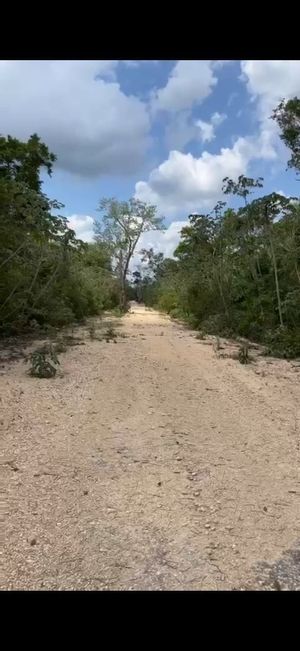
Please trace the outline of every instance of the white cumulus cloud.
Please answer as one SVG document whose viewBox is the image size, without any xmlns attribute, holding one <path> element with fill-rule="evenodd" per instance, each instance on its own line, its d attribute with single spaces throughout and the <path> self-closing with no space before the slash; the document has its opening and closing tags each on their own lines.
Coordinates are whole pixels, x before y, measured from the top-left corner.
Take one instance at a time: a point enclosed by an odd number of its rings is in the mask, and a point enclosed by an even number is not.
<svg viewBox="0 0 300 651">
<path fill-rule="evenodd" d="M 241 62 L 242 78 L 246 83 L 248 91 L 253 99 L 258 99 L 262 117 L 268 117 L 281 99 L 287 99 L 300 94 L 300 60 L 275 60 L 271 61 L 265 60 L 248 60 Z"/>
<path fill-rule="evenodd" d="M 276 154 L 268 138 L 268 134 L 263 133 L 258 137 L 241 137 L 237 139 L 232 148 L 222 148 L 218 154 L 210 154 L 205 150 L 199 158 L 194 157 L 191 153 L 185 154 L 175 150 L 170 152 L 168 159 L 151 172 L 147 182 L 143 181 L 138 182 L 135 187 L 136 195 L 140 200 L 156 204 L 161 212 L 168 215 L 186 214 L 195 211 L 210 209 L 222 195 L 222 181 L 225 176 L 235 179 L 241 174 L 245 174 L 250 161 L 259 158 L 270 160 L 276 159 Z"/>
<path fill-rule="evenodd" d="M 95 221 L 93 217 L 86 215 L 80 215 L 74 214 L 67 218 L 68 225 L 71 229 L 75 231 L 77 238 L 82 240 L 85 242 L 92 242 L 94 237 L 94 225 Z"/>
<path fill-rule="evenodd" d="M 197 139 L 199 136 L 199 131 L 192 119 L 192 112 L 188 110 L 184 111 L 180 111 L 174 114 L 168 121 L 165 132 L 165 140 L 168 148 L 181 150 L 190 142 Z"/>
<path fill-rule="evenodd" d="M 125 66 L 125 67 L 130 68 L 138 68 L 143 64 L 153 65 L 157 65 L 159 62 L 159 60 L 122 60 L 119 62 Z"/>
<path fill-rule="evenodd" d="M 197 120 L 195 123 L 199 130 L 201 139 L 203 143 L 205 142 L 209 142 L 214 139 L 216 135 L 215 132 L 216 127 L 220 125 L 228 117 L 224 114 L 222 114 L 215 112 L 211 117 L 210 121 L 206 122 L 202 120 Z"/>
<path fill-rule="evenodd" d="M 211 93 L 213 88 L 217 84 L 217 79 L 214 75 L 212 61 L 186 60 L 179 60 L 175 65 L 164 88 L 157 89 L 153 96 L 153 110 L 163 110 L 172 112 L 191 108 L 194 104 L 199 104 Z"/>
<path fill-rule="evenodd" d="M 192 111 L 187 110 L 175 113 L 169 121 L 166 130 L 166 144 L 171 149 L 181 150 L 189 143 L 193 141 L 209 142 L 215 138 L 216 134 L 216 129 L 227 117 L 226 115 L 215 112 L 211 117 L 209 122 L 199 119 L 195 121 L 192 117 Z"/>
<path fill-rule="evenodd" d="M 245 61 L 241 61 L 241 79 L 245 82 L 252 102 L 256 101 L 256 107 L 257 117 L 260 123 L 260 130 L 262 135 L 269 144 L 276 149 L 278 156 L 282 161 L 288 159 L 287 149 L 278 137 L 279 129 L 275 121 L 270 119 L 272 113 L 282 99 L 288 99 L 296 96 L 300 96 L 300 60 L 275 60 L 271 61 L 265 60 L 249 60 Z"/>
<path fill-rule="evenodd" d="M 201 139 L 203 143 L 205 142 L 209 142 L 214 139 L 215 135 L 214 129 L 214 125 L 212 123 L 204 121 L 200 119 L 196 121 L 196 126 L 198 127 Z"/>
<path fill-rule="evenodd" d="M 226 176 L 236 179 L 238 175 L 247 173 L 249 163 L 256 159 L 274 161 L 287 157 L 286 149 L 278 137 L 278 129 L 276 123 L 269 119 L 272 111 L 281 99 L 300 95 L 300 61 L 241 61 L 242 79 L 246 84 L 251 98 L 255 104 L 256 117 L 258 121 L 257 135 L 238 138 L 231 148 L 222 148 L 219 153 L 213 155 L 205 151 L 198 158 L 189 153 L 185 154 L 174 148 L 170 153 L 168 159 L 151 172 L 147 181 L 141 181 L 136 184 L 136 195 L 141 199 L 157 204 L 161 212 L 174 216 L 182 213 L 210 209 L 221 196 L 222 179 Z M 197 125 L 204 141 L 208 142 L 213 138 L 215 126 L 212 119 L 208 123 L 198 119 Z M 218 122 L 218 114 L 214 119 Z"/>
<path fill-rule="evenodd" d="M 103 174 L 127 174 L 136 171 L 141 164 L 147 147 L 150 122 L 146 107 L 137 97 L 124 95 L 115 79 L 118 61 L 0 61 L 0 110 L 1 132 L 21 138 L 27 138 L 36 131 L 58 158 L 57 165 L 61 168 L 81 175 L 96 176 Z"/>
<path fill-rule="evenodd" d="M 180 239 L 180 234 L 183 227 L 187 225 L 188 221 L 174 221 L 169 225 L 165 231 L 149 231 L 143 234 L 142 234 L 135 253 L 131 261 L 130 270 L 132 271 L 137 267 L 147 267 L 146 262 L 143 266 L 139 252 L 143 249 L 148 249 L 153 248 L 155 253 L 163 253 L 165 257 L 172 257 Z"/>
</svg>

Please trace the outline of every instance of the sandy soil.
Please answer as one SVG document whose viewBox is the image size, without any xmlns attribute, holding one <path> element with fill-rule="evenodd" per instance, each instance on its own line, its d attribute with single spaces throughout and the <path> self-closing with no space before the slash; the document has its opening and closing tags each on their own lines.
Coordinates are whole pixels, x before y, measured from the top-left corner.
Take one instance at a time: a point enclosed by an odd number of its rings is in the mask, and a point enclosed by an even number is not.
<svg viewBox="0 0 300 651">
<path fill-rule="evenodd" d="M 90 339 L 87 330 L 79 331 L 85 345 L 70 347 L 61 357 L 61 373 L 54 379 L 38 379 L 27 376 L 23 359 L 6 363 L 0 375 L 2 460 L 1 464 L 2 492 L 5 496 L 1 588 L 7 590 L 165 590 L 300 589 L 300 364 L 256 357 L 255 362 L 245 367 L 229 357 L 234 345 L 222 341 L 222 349 L 215 351 L 212 337 L 199 342 L 193 332 L 157 313 L 135 305 L 122 320 L 119 329 L 127 337 L 119 337 L 116 344 Z"/>
</svg>

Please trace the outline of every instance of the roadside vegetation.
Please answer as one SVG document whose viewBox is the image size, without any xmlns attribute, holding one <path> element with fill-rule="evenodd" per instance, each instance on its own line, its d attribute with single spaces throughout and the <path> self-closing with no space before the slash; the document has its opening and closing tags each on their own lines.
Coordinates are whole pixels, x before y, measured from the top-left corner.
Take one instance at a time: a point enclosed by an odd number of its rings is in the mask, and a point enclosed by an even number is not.
<svg viewBox="0 0 300 651">
<path fill-rule="evenodd" d="M 224 201 L 219 201 L 211 213 L 189 215 L 189 225 L 182 229 L 180 242 L 175 252 L 175 259 L 163 259 L 163 255 L 144 251 L 148 261 L 147 273 L 138 278 L 139 292 L 147 306 L 153 306 L 187 322 L 201 333 L 199 338 L 207 334 L 244 337 L 265 344 L 267 353 L 288 358 L 300 356 L 300 208 L 299 197 L 287 197 L 275 192 L 263 195 L 263 178 L 254 179 L 241 175 L 236 182 L 226 177 L 223 183 L 224 199 L 236 196 L 242 204 L 237 210 Z M 282 102 L 272 115 L 282 130 L 281 137 L 290 148 L 292 154 L 288 165 L 296 168 L 296 174 L 300 173 L 300 100 L 296 98 L 287 102 Z M 240 361 L 247 364 L 248 358 L 246 349 L 241 351 Z M 252 199 L 252 192 L 260 193 L 260 197 Z"/>
<path fill-rule="evenodd" d="M 199 339 L 207 334 L 244 337 L 264 344 L 268 353 L 289 358 L 300 355 L 300 206 L 298 197 L 287 197 L 275 192 L 263 195 L 263 178 L 254 179 L 241 175 L 236 181 L 226 177 L 223 184 L 224 201 L 219 201 L 211 213 L 189 215 L 189 225 L 182 229 L 180 242 L 172 259 L 166 259 L 151 249 L 140 252 L 147 264 L 143 273 L 136 271 L 130 276 L 130 264 L 143 232 L 164 228 L 155 206 L 143 203 L 134 198 L 124 203 L 113 198 L 100 200 L 99 207 L 101 217 L 95 226 L 95 243 L 87 244 L 78 239 L 65 218 L 59 214 L 63 205 L 43 194 L 40 173 L 43 168 L 51 175 L 56 158 L 35 133 L 26 143 L 10 136 L 0 136 L 0 336 L 5 337 L 62 327 L 111 310 L 120 315 L 126 311 L 128 300 L 134 298 L 184 320 L 199 331 Z M 289 166 L 300 172 L 300 99 L 280 102 L 272 116 L 281 129 L 281 138 L 291 151 Z M 231 196 L 239 199 L 240 208 L 230 207 Z M 243 349 L 240 359 L 247 363 L 247 352 Z M 108 332 L 107 340 L 114 340 Z"/>
</svg>

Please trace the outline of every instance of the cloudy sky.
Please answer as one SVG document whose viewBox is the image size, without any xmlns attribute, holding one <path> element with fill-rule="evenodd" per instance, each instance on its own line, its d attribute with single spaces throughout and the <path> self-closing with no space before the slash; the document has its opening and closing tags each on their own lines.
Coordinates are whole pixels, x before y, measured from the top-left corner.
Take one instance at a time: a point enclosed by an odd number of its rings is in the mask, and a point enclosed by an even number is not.
<svg viewBox="0 0 300 651">
<path fill-rule="evenodd" d="M 294 171 L 285 169 L 289 154 L 279 138 L 275 123 L 269 117 L 281 98 L 300 96 L 300 61 L 208 61 L 181 60 L 173 61 L 0 61 L 0 117 L 2 134 L 26 139 L 35 131 L 58 157 L 52 178 L 43 177 L 45 194 L 65 204 L 64 214 L 79 237 L 87 241 L 92 239 L 94 218 L 98 219 L 97 206 L 101 197 L 113 196 L 123 200 L 133 196 L 157 205 L 160 214 L 164 215 L 167 229 L 164 234 L 146 234 L 141 246 L 150 245 L 170 256 L 177 243 L 181 226 L 191 212 L 209 211 L 222 196 L 221 187 L 224 176 L 235 178 L 240 174 L 265 177 L 265 192 L 276 191 L 294 195 L 300 192 Z"/>
</svg>

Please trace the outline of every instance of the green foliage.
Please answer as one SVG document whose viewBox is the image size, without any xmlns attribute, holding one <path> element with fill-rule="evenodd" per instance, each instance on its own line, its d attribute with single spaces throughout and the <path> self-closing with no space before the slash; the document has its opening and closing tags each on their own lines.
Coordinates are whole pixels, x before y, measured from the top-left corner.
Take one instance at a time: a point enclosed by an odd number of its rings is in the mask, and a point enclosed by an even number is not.
<svg viewBox="0 0 300 651">
<path fill-rule="evenodd" d="M 34 326 L 64 326 L 71 322 L 113 307 L 118 303 L 119 293 L 118 282 L 111 270 L 111 252 L 105 243 L 86 244 L 76 239 L 75 234 L 68 226 L 66 218 L 55 214 L 63 205 L 50 200 L 41 192 L 40 169 L 45 166 L 50 175 L 55 157 L 35 134 L 25 143 L 9 136 L 0 138 L 0 334 L 6 335 L 21 332 Z"/>
<path fill-rule="evenodd" d="M 180 242 L 175 252 L 175 259 L 166 259 L 152 249 L 140 251 L 148 269 L 135 272 L 133 285 L 129 285 L 128 279 L 130 262 L 143 232 L 162 227 L 162 220 L 156 216 L 156 208 L 134 199 L 124 202 L 106 198 L 99 204 L 103 220 L 96 227 L 96 243 L 84 245 L 68 226 L 66 218 L 58 214 L 63 204 L 50 200 L 41 190 L 40 172 L 44 167 L 50 176 L 55 157 L 35 133 L 24 143 L 13 137 L 0 136 L 0 335 L 16 334 L 28 329 L 53 329 L 110 310 L 119 316 L 127 309 L 127 300 L 136 298 L 190 324 L 194 328 L 218 336 L 236 335 L 264 343 L 269 353 L 287 357 L 300 356 L 300 201 L 273 193 L 252 200 L 251 193 L 261 191 L 263 178 L 253 179 L 240 175 L 236 181 L 225 177 L 223 189 L 227 196 L 234 195 L 243 205 L 235 210 L 220 200 L 210 214 L 190 214 L 188 225 L 182 229 Z M 281 130 L 281 138 L 291 150 L 289 165 L 300 171 L 300 100 L 296 98 L 280 103 L 273 115 Z M 116 332 L 110 328 L 103 337 L 110 341 L 116 341 Z M 41 368 L 41 358 L 35 357 L 36 368 Z"/>
<path fill-rule="evenodd" d="M 127 311 L 127 306 L 122 308 L 122 307 L 118 305 L 112 309 L 110 311 L 111 314 L 116 317 L 120 317 L 124 316 L 124 315 Z"/>
<path fill-rule="evenodd" d="M 41 167 L 46 167 L 48 173 L 51 177 L 52 171 L 52 166 L 56 159 L 55 155 L 49 152 L 48 148 L 45 144 L 41 142 L 37 134 L 33 134 L 26 143 L 20 141 L 10 136 L 6 138 L 0 135 L 0 180 L 13 180 L 17 182 L 23 183 L 31 189 L 37 192 L 40 190 L 41 184 L 39 176 L 39 171 Z"/>
<path fill-rule="evenodd" d="M 177 296 L 176 289 L 171 287 L 166 291 L 161 293 L 158 300 L 158 307 L 162 310 L 169 314 L 173 312 L 173 316 L 175 311 L 177 307 Z"/>
<path fill-rule="evenodd" d="M 55 376 L 57 371 L 57 367 L 60 363 L 58 359 L 55 351 L 52 345 L 47 346 L 49 347 L 41 347 L 32 352 L 30 356 L 30 360 L 31 366 L 29 372 L 31 376 L 42 378 L 50 378 Z"/>
<path fill-rule="evenodd" d="M 288 163 L 288 167 L 295 167 L 298 174 L 300 171 L 300 98 L 295 97 L 287 101 L 283 100 L 274 111 L 272 117 L 278 124 L 282 132 L 281 134 L 281 138 L 287 147 L 289 147 L 292 153 L 291 157 Z"/>
<path fill-rule="evenodd" d="M 182 229 L 180 242 L 175 252 L 175 260 L 160 260 L 143 281 L 143 297 L 146 305 L 155 306 L 173 316 L 184 319 L 192 328 L 202 330 L 211 335 L 240 336 L 266 345 L 269 353 L 289 358 L 300 355 L 300 201 L 294 197 L 284 197 L 274 192 L 254 199 L 249 198 L 252 191 L 258 192 L 262 187 L 262 178 L 255 180 L 241 175 L 236 182 L 226 177 L 223 187 L 225 194 L 238 196 L 244 205 L 239 208 L 233 209 L 220 201 L 210 214 L 190 214 L 188 225 Z M 249 357 L 244 347 L 239 356 L 241 363 L 248 363 Z M 295 102 L 287 108 L 296 112 Z"/>
<path fill-rule="evenodd" d="M 281 328 L 276 329 L 274 332 L 268 332 L 265 337 L 265 342 L 267 345 L 267 354 L 270 355 L 287 359 L 291 359 L 296 357 L 300 357 L 300 331 L 299 327 L 295 329 Z"/>
<path fill-rule="evenodd" d="M 224 194 L 230 194 L 239 196 L 243 198 L 247 205 L 247 198 L 253 189 L 263 187 L 263 178 L 259 177 L 257 180 L 247 177 L 240 175 L 237 182 L 235 182 L 228 177 L 224 178 L 223 183 L 223 190 Z M 220 209 L 226 205 L 224 202 L 219 202 L 219 204 L 215 210 L 216 217 L 220 216 Z"/>
</svg>

